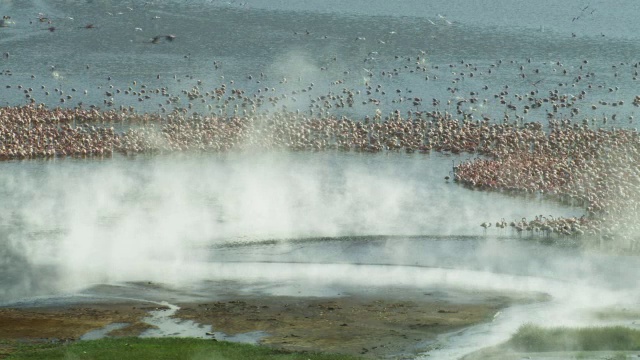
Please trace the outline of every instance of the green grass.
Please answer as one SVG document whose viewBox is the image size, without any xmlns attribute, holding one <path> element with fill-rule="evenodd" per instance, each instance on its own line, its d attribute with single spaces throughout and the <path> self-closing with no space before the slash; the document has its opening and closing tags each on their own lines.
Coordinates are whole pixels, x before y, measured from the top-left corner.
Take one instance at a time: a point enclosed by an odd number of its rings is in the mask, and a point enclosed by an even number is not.
<svg viewBox="0 0 640 360">
<path fill-rule="evenodd" d="M 123 360 L 127 359 L 144 360 L 204 360 L 265 359 L 288 360 L 350 360 L 359 358 L 345 355 L 287 352 L 270 349 L 266 347 L 226 342 L 189 338 L 154 338 L 150 339 L 130 338 L 106 338 L 106 339 L 87 341 L 80 341 L 64 345 L 59 344 L 19 345 L 7 359 L 12 360 L 41 359 L 88 360 Z"/>
<path fill-rule="evenodd" d="M 506 344 L 515 350 L 527 352 L 572 351 L 604 351 L 608 350 L 619 351 L 635 351 L 640 350 L 640 330 L 632 329 L 620 326 L 604 327 L 566 328 L 567 327 L 549 328 L 545 328 L 534 325 L 528 324 L 520 327 L 516 334 Z"/>
</svg>

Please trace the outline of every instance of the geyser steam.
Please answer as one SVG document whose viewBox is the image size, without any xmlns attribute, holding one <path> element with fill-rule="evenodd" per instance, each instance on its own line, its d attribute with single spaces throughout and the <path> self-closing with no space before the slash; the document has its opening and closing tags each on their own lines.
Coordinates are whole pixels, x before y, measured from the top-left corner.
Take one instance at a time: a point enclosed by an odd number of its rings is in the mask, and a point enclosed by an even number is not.
<svg viewBox="0 0 640 360">
<path fill-rule="evenodd" d="M 3 250 L 14 261 L 2 264 L 17 271 L 48 266 L 57 281 L 48 283 L 65 290 L 97 282 L 148 280 L 167 282 L 180 281 L 185 264 L 206 260 L 207 247 L 233 242 L 345 235 L 470 235 L 482 237 L 481 220 L 508 217 L 518 218 L 525 215 L 560 210 L 544 204 L 499 196 L 488 197 L 487 193 L 473 192 L 438 179 L 450 169 L 450 159 L 435 156 L 430 158 L 397 154 L 383 156 L 331 153 L 319 154 L 274 153 L 261 155 L 239 153 L 139 158 L 126 161 L 115 159 L 101 161 L 67 160 L 48 162 L 7 163 L 0 177 L 6 207 L 0 211 L 3 226 L 13 238 Z M 34 284 L 16 283 L 15 294 L 32 294 Z M 30 278 L 42 278 L 34 273 Z"/>
</svg>

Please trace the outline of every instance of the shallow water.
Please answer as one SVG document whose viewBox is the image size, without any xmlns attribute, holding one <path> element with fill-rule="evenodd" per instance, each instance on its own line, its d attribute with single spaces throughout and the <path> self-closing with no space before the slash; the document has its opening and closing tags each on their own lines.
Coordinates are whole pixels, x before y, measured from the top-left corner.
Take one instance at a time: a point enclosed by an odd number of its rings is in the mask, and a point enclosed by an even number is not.
<svg viewBox="0 0 640 360">
<path fill-rule="evenodd" d="M 109 332 L 121 329 L 126 327 L 130 324 L 126 323 L 112 323 L 107 325 L 102 328 L 95 330 L 93 330 L 83 335 L 78 339 L 83 340 L 95 340 L 100 339 L 106 337 Z"/>
<path fill-rule="evenodd" d="M 325 237 L 347 239 L 336 243 L 336 248 L 364 236 L 391 236 L 391 240 L 382 242 L 391 249 L 393 237 L 410 236 L 420 239 L 442 239 L 459 240 L 467 236 L 481 241 L 486 233 L 511 239 L 516 235 L 506 230 L 484 231 L 479 223 L 549 214 L 560 216 L 579 215 L 581 210 L 542 201 L 469 190 L 443 180 L 454 160 L 450 157 L 394 154 L 384 155 L 284 153 L 259 155 L 239 154 L 120 159 L 102 161 L 70 160 L 15 162 L 2 163 L 5 170 L 0 174 L 3 202 L 8 205 L 0 211 L 0 226 L 6 246 L 3 298 L 54 287 L 71 287 L 106 281 L 158 280 L 168 276 L 166 269 L 159 269 L 149 262 L 164 261 L 171 270 L 208 255 L 192 248 L 209 248 L 215 260 L 227 260 L 224 245 L 278 239 L 289 240 Z M 357 261 L 358 253 L 342 252 L 343 263 Z M 400 244 L 411 241 L 399 237 Z M 380 241 L 370 242 L 375 249 Z"/>
<path fill-rule="evenodd" d="M 181 320 L 173 317 L 180 308 L 175 305 L 163 302 L 162 305 L 168 308 L 149 312 L 149 317 L 141 320 L 154 327 L 143 332 L 139 337 L 164 337 L 168 336 L 175 337 L 187 337 L 213 339 L 224 341 L 236 342 L 252 344 L 256 344 L 268 334 L 262 331 L 256 331 L 231 335 L 226 334 L 218 331 L 213 331 L 210 325 L 205 326 L 194 322 L 190 320 Z"/>
<path fill-rule="evenodd" d="M 498 122 L 507 112 L 512 120 L 518 115 L 529 121 L 543 121 L 551 109 L 548 105 L 524 115 L 522 102 L 513 97 L 537 91 L 536 97 L 546 96 L 552 90 L 572 97 L 585 91 L 576 120 L 596 118 L 601 126 L 636 126 L 633 102 L 637 80 L 638 28 L 631 1 L 620 2 L 614 7 L 602 2 L 569 1 L 560 6 L 545 2 L 501 1 L 473 4 L 446 1 L 360 2 L 325 2 L 259 1 L 234 2 L 193 0 L 186 2 L 170 1 L 138 3 L 127 1 L 66 2 L 54 4 L 38 1 L 0 3 L 0 12 L 12 15 L 12 24 L 2 29 L 1 46 L 10 56 L 2 59 L 3 74 L 3 101 L 11 105 L 28 103 L 24 90 L 31 87 L 30 98 L 53 105 L 110 107 L 103 102 L 112 98 L 113 106 L 134 106 L 138 111 L 183 108 L 189 105 L 181 92 L 197 86 L 203 93 L 225 84 L 251 94 L 262 88 L 267 97 L 280 97 L 277 107 L 266 106 L 263 110 L 309 110 L 313 99 L 329 93 L 340 95 L 344 89 L 361 91 L 352 107 L 327 109 L 330 114 L 363 117 L 380 109 L 383 113 L 433 110 L 431 99 L 441 100 L 436 110 L 453 112 L 455 103 L 476 96 L 481 102 L 464 107 L 477 118 L 487 116 Z M 203 113 L 220 111 L 218 102 L 193 102 L 191 111 Z M 181 100 L 166 105 L 167 98 L 152 92 L 162 87 Z M 151 37 L 174 33 L 176 41 L 151 44 Z M 365 96 L 367 82 L 385 92 Z M 556 115 L 571 116 L 570 108 L 561 108 Z M 495 96 L 507 90 L 504 105 Z M 423 98 L 418 107 L 405 98 Z M 506 108 L 506 103 L 518 106 L 516 112 Z M 39 22 L 38 13 L 52 22 Z M 95 28 L 85 29 L 91 23 Z"/>
<path fill-rule="evenodd" d="M 173 296 L 186 300 L 217 295 L 206 290 L 209 283 L 230 280 L 247 283 L 246 290 L 271 294 L 338 295 L 357 287 L 403 286 L 424 288 L 475 289 L 550 293 L 554 301 L 506 309 L 494 322 L 445 338 L 437 358 L 455 358 L 485 344 L 501 341 L 525 321 L 583 325 L 592 319 L 582 313 L 605 306 L 637 307 L 637 259 L 582 249 L 567 239 L 553 239 L 491 228 L 484 232 L 479 223 L 545 216 L 581 216 L 582 210 L 540 200 L 474 191 L 443 180 L 463 158 L 440 155 L 310 153 L 194 154 L 96 160 L 14 161 L 0 163 L 0 303 L 21 305 L 72 302 L 84 297 L 111 299 L 120 297 L 159 302 Z M 286 100 L 263 105 L 262 111 L 298 110 L 309 114 L 318 95 L 340 95 L 344 89 L 360 91 L 353 107 L 323 109 L 327 114 L 360 119 L 377 111 L 455 111 L 455 103 L 477 95 L 481 102 L 464 108 L 475 117 L 501 121 L 505 116 L 546 123 L 548 104 L 525 115 L 516 94 L 543 97 L 551 91 L 584 98 L 575 102 L 581 113 L 571 119 L 601 126 L 635 127 L 639 26 L 633 1 L 605 2 L 498 1 L 471 3 L 464 1 L 216 1 L 38 1 L 0 1 L 0 14 L 12 16 L 0 33 L 0 95 L 0 105 L 26 105 L 29 97 L 52 106 L 134 106 L 138 112 L 188 107 L 182 91 L 197 86 L 204 92 L 223 85 Z M 181 99 L 171 104 L 150 90 L 141 102 L 141 91 L 162 87 Z M 153 292 L 130 284 L 137 281 L 157 281 L 172 290 Z M 194 102 L 191 112 L 223 111 L 216 102 Z M 152 36 L 174 34 L 176 40 L 151 44 Z M 367 83 L 382 90 L 365 96 Z M 557 115 L 571 117 L 570 108 L 559 108 Z M 508 110 L 504 104 L 516 104 L 517 110 Z M 503 105 L 496 96 L 506 91 Z M 414 107 L 412 97 L 424 99 Z"/>
</svg>

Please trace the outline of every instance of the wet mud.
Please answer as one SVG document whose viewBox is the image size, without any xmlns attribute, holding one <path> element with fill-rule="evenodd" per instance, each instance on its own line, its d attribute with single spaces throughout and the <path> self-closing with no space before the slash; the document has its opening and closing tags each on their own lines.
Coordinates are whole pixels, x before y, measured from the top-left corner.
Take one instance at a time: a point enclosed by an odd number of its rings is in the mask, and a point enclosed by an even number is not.
<svg viewBox="0 0 640 360">
<path fill-rule="evenodd" d="M 302 296 L 267 296 L 259 294 L 238 294 L 213 298 L 209 301 L 179 303 L 174 319 L 199 324 L 206 337 L 218 340 L 241 339 L 243 334 L 260 334 L 256 343 L 278 349 L 351 354 L 372 358 L 411 358 L 433 345 L 439 335 L 491 320 L 499 310 L 515 303 L 539 301 L 541 297 L 487 293 L 429 292 L 403 289 L 389 289 L 365 294 L 344 294 L 328 297 Z M 147 322 L 151 313 L 169 309 L 161 306 L 136 303 L 101 303 L 62 306 L 13 308 L 0 308 L 0 336 L 3 346 L 0 353 L 9 354 L 15 344 L 22 342 L 62 342 L 79 341 L 87 333 L 95 334 L 113 324 L 118 324 L 113 331 L 105 332 L 104 336 L 140 336 L 154 327 Z"/>
</svg>

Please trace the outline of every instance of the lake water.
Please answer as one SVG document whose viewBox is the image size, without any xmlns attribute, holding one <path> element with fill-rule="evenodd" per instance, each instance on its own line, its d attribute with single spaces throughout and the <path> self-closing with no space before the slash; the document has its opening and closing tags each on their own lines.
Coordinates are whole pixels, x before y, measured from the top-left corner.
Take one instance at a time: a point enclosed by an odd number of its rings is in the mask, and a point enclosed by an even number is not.
<svg viewBox="0 0 640 360">
<path fill-rule="evenodd" d="M 560 317 L 574 300 L 583 305 L 597 293 L 608 307 L 636 295 L 638 266 L 635 258 L 584 251 L 570 244 L 550 245 L 504 230 L 480 228 L 481 222 L 550 216 L 581 216 L 581 209 L 524 197 L 474 191 L 444 180 L 454 165 L 468 158 L 435 154 L 273 153 L 185 154 L 97 160 L 12 161 L 0 163 L 0 302 L 6 303 L 39 295 L 68 294 L 91 285 L 147 281 L 171 284 L 216 280 L 256 280 L 287 284 L 273 293 L 284 293 L 310 279 L 319 284 L 367 284 L 374 274 L 380 287 L 398 283 L 413 287 L 450 286 L 460 288 L 550 292 L 557 302 L 534 309 L 515 308 L 493 327 L 477 328 L 445 345 L 441 357 L 454 357 L 488 343 L 504 340 L 520 323 L 554 317 L 561 324 L 578 323 L 579 315 Z M 152 1 L 0 1 L 0 14 L 11 16 L 0 30 L 0 105 L 21 105 L 33 100 L 55 106 L 96 105 L 104 109 L 132 106 L 142 113 L 189 106 L 185 93 L 195 86 L 204 93 L 222 85 L 282 99 L 274 105 L 266 101 L 258 111 L 298 110 L 311 113 L 319 96 L 359 90 L 353 107 L 325 107 L 323 114 L 359 118 L 376 113 L 440 110 L 454 112 L 457 101 L 478 97 L 479 102 L 463 106 L 470 115 L 501 121 L 506 116 L 545 123 L 550 105 L 524 113 L 519 95 L 547 96 L 552 91 L 572 97 L 581 114 L 572 118 L 601 126 L 634 127 L 640 28 L 636 2 L 574 1 L 491 1 L 471 3 L 464 1 Z M 193 101 L 190 110 L 198 113 L 232 111 L 215 102 Z M 177 99 L 170 103 L 155 88 L 164 88 Z M 154 36 L 174 34 L 175 40 L 150 41 Z M 555 115 L 571 117 L 571 108 L 560 108 Z"/>
<path fill-rule="evenodd" d="M 161 103 L 169 109 L 188 106 L 183 91 L 198 86 L 202 94 L 224 84 L 251 93 L 267 88 L 263 95 L 282 99 L 271 111 L 282 109 L 308 111 L 313 99 L 329 93 L 339 96 L 344 89 L 360 91 L 351 107 L 329 109 L 330 114 L 363 117 L 380 109 L 384 115 L 397 110 L 406 111 L 455 110 L 448 103 L 476 97 L 480 102 L 465 104 L 465 109 L 476 117 L 487 116 L 498 122 L 507 112 L 513 120 L 516 114 L 532 121 L 545 120 L 550 104 L 523 114 L 524 103 L 516 98 L 537 90 L 538 99 L 555 90 L 561 95 L 585 95 L 577 101 L 581 111 L 579 119 L 617 115 L 617 121 L 605 126 L 628 126 L 628 117 L 635 115 L 634 99 L 637 81 L 638 27 L 634 5 L 630 0 L 617 3 L 571 1 L 558 7 L 554 2 L 496 1 L 469 4 L 464 1 L 395 1 L 339 2 L 253 1 L 192 1 L 64 1 L 54 4 L 44 1 L 2 1 L 0 11 L 12 17 L 0 33 L 0 49 L 9 55 L 2 58 L 2 103 L 23 104 L 31 99 L 54 106 L 94 105 L 109 108 L 103 101 L 111 101 L 111 107 L 134 106 L 140 111 L 158 111 Z M 150 91 L 160 88 L 181 99 L 168 105 L 165 98 Z M 173 34 L 176 40 L 151 43 L 152 37 Z M 191 110 L 204 113 L 210 110 L 197 100 Z M 556 116 L 570 115 L 570 108 L 560 108 Z M 366 84 L 379 91 L 366 96 Z M 422 98 L 419 107 L 405 98 Z M 517 106 L 517 111 L 507 109 L 508 103 Z M 437 107 L 432 106 L 432 98 L 441 101 Z M 505 99 L 494 97 L 506 91 Z"/>
<path fill-rule="evenodd" d="M 23 268 L 50 267 L 45 273 L 61 281 L 58 285 L 73 286 L 103 281 L 143 280 L 147 275 L 157 282 L 166 270 L 152 271 L 145 261 L 165 260 L 178 268 L 195 249 L 204 248 L 224 255 L 226 245 L 279 240 L 358 237 L 379 236 L 482 240 L 487 232 L 480 226 L 480 222 L 536 216 L 540 214 L 579 215 L 581 210 L 542 201 L 469 190 L 443 179 L 451 170 L 452 157 L 437 155 L 372 155 L 329 153 L 278 153 L 266 154 L 178 155 L 130 159 L 116 158 L 101 161 L 69 159 L 50 161 L 5 162 L 0 176 L 1 194 L 4 206 L 0 212 L 0 227 L 5 247 L 5 272 L 2 296 L 11 298 L 13 290 L 24 295 L 41 286 L 52 286 L 57 282 Z M 492 237 L 517 238 L 515 232 L 505 229 L 491 232 Z M 342 256 L 341 262 L 355 261 L 357 253 Z M 228 255 L 212 257 L 216 261 L 224 260 Z"/>
</svg>

